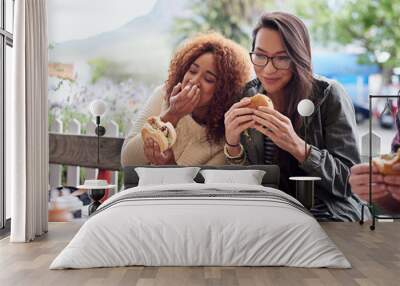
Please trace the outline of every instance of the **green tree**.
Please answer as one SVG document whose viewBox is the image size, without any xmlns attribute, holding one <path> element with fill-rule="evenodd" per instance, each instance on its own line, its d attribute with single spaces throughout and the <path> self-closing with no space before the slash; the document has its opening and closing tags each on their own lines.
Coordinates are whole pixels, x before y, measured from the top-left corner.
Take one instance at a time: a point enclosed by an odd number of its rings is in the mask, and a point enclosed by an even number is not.
<svg viewBox="0 0 400 286">
<path fill-rule="evenodd" d="M 91 83 L 93 84 L 97 82 L 101 78 L 109 78 L 115 82 L 120 82 L 130 77 L 129 73 L 125 72 L 123 64 L 114 62 L 110 60 L 103 58 L 95 58 L 88 61 L 90 67 L 92 72 Z"/>
<path fill-rule="evenodd" d="M 376 63 L 386 72 L 400 65 L 400 1 L 386 0 L 338 0 L 334 1 L 328 0 L 301 0 L 296 2 L 296 10 L 298 15 L 310 22 L 310 27 L 315 40 L 324 44 L 337 43 L 341 45 L 355 44 L 363 48 L 364 52 L 360 57 L 360 63 Z"/>
<path fill-rule="evenodd" d="M 216 31 L 248 48 L 249 46 L 252 27 L 255 23 L 263 10 L 266 3 L 273 1 L 251 0 L 197 0 L 192 3 L 191 9 L 193 14 L 187 18 L 179 18 L 175 20 L 174 27 L 174 31 L 178 38 L 178 42 L 199 32 Z"/>
</svg>

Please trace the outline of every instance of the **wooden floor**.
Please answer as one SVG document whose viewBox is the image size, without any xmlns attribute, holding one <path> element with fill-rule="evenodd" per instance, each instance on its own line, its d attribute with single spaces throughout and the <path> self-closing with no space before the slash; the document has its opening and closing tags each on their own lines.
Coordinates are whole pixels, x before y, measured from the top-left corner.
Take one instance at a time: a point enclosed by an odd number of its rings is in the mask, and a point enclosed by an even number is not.
<svg viewBox="0 0 400 286">
<path fill-rule="evenodd" d="M 70 286 L 81 285 L 135 285 L 139 286 L 162 285 L 172 286 L 185 285 L 247 285 L 251 286 L 272 285 L 376 285 L 400 285 L 400 223 L 380 222 L 375 231 L 370 231 L 368 225 L 361 226 L 355 223 L 323 223 L 323 227 L 350 261 L 354 268 L 348 270 L 328 269 L 311 269 L 280 267 L 131 267 L 76 270 L 48 270 L 49 265 L 55 257 L 66 245 L 79 228 L 80 224 L 68 223 L 50 223 L 48 234 L 32 243 L 26 244 L 10 244 L 8 238 L 0 241 L 0 286 L 35 285 L 66 285 Z"/>
</svg>

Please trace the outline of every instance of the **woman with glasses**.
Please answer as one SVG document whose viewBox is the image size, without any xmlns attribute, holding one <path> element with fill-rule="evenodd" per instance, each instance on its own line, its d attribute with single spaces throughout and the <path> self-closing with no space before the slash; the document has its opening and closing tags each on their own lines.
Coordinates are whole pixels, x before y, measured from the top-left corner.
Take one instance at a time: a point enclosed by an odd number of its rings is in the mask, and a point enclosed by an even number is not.
<svg viewBox="0 0 400 286">
<path fill-rule="evenodd" d="M 167 79 L 164 85 L 157 88 L 147 101 L 138 116 L 133 127 L 125 141 L 122 148 L 121 159 L 122 166 L 153 164 L 157 165 L 223 165 L 226 159 L 223 152 L 224 140 L 224 114 L 234 102 L 241 89 L 250 78 L 251 64 L 245 50 L 237 44 L 216 33 L 206 33 L 187 40 L 179 48 L 171 60 Z M 160 148 L 154 140 L 150 139 L 143 141 L 141 130 L 147 119 L 152 116 L 159 116 L 163 122 L 169 122 L 174 126 L 177 136 L 175 145 L 161 153 Z"/>
<path fill-rule="evenodd" d="M 242 99 L 233 105 L 225 115 L 225 132 L 226 142 L 224 150 L 228 161 L 233 164 L 278 164 L 281 170 L 280 189 L 294 196 L 295 186 L 289 177 L 294 176 L 315 176 L 322 179 L 316 183 L 315 196 L 315 204 L 311 212 L 320 220 L 354 221 L 360 219 L 361 207 L 359 199 L 353 194 L 347 181 L 351 166 L 361 161 L 357 147 L 355 113 L 351 100 L 339 83 L 312 74 L 310 41 L 307 29 L 302 21 L 294 15 L 280 12 L 265 13 L 253 31 L 253 41 L 250 56 L 257 77 L 247 84 Z M 315 111 L 307 120 L 308 136 L 304 138 L 304 123 L 297 110 L 298 103 L 304 99 L 309 99 L 314 103 Z M 272 100 L 275 108 L 260 107 L 256 110 L 248 108 L 249 97 L 257 93 L 267 94 Z"/>
</svg>

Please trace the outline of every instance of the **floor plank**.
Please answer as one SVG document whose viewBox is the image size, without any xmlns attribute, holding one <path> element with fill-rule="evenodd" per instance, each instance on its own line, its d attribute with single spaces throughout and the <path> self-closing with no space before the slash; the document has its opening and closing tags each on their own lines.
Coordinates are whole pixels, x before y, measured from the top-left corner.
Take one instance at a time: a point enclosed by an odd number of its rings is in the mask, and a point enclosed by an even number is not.
<svg viewBox="0 0 400 286">
<path fill-rule="evenodd" d="M 292 285 L 316 286 L 321 285 L 349 285 L 362 286 L 399 285 L 398 276 L 400 272 L 400 222 L 378 223 L 376 231 L 370 231 L 368 223 L 362 226 L 355 223 L 322 223 L 323 227 L 330 237 L 344 253 L 352 265 L 353 269 L 315 269 L 280 267 L 125 267 L 75 270 L 64 270 L 50 271 L 48 267 L 57 254 L 63 249 L 79 229 L 80 224 L 70 223 L 49 223 L 49 233 L 29 244 L 19 243 L 10 244 L 8 238 L 0 240 L 0 285 L 4 286 L 33 285 L 64 285 L 68 286 L 77 285 L 125 285 L 148 286 L 177 286 L 184 285 L 213 286 L 218 285 L 241 286 Z"/>
</svg>

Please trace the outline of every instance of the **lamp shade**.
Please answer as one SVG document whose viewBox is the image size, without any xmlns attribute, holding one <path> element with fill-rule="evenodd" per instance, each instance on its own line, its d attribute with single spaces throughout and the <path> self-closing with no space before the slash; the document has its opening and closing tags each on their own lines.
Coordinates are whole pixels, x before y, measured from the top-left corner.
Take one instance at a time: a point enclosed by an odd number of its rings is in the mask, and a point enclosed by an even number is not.
<svg viewBox="0 0 400 286">
<path fill-rule="evenodd" d="M 299 113 L 302 117 L 307 117 L 313 114 L 315 109 L 315 107 L 312 101 L 308 99 L 304 99 L 300 101 L 297 107 L 297 109 Z"/>
<path fill-rule="evenodd" d="M 106 109 L 106 105 L 104 101 L 100 100 L 94 100 L 90 105 L 90 112 L 91 112 L 93 116 L 101 116 L 105 113 Z"/>
</svg>

